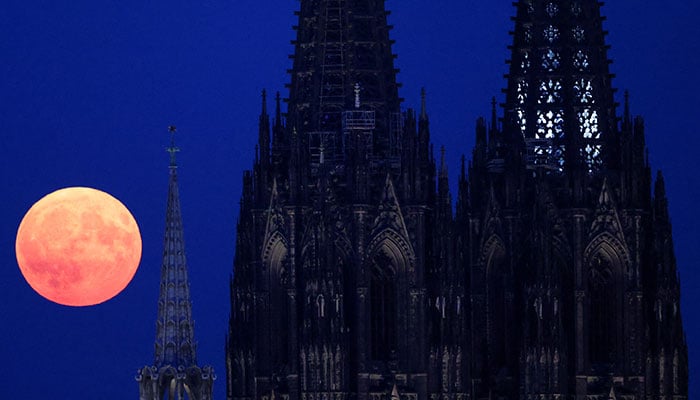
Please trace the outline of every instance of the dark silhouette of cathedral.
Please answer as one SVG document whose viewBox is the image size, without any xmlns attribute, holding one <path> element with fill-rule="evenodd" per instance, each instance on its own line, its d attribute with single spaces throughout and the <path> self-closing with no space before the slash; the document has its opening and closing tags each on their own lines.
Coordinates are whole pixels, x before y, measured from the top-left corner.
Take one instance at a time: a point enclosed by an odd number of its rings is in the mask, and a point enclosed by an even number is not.
<svg viewBox="0 0 700 400">
<path fill-rule="evenodd" d="M 679 288 L 663 176 L 652 181 L 642 117 L 631 117 L 627 95 L 621 117 L 617 117 L 599 1 L 591 0 L 518 0 L 509 71 L 501 117 L 494 99 L 492 120 L 478 119 L 471 161 L 462 160 L 454 215 L 444 155 L 434 159 L 424 93 L 419 111 L 401 110 L 384 0 L 301 0 L 286 115 L 278 93 L 272 122 L 264 95 L 254 167 L 244 173 L 231 294 L 231 317 L 226 348 L 228 400 L 335 400 L 600 399 L 687 399 L 687 351 L 679 304 Z"/>
</svg>

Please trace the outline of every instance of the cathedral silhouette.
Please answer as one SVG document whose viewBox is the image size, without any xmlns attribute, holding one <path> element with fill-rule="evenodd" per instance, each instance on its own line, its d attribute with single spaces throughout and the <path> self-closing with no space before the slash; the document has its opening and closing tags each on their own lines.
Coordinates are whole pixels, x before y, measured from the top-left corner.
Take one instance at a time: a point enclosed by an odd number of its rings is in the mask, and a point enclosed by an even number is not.
<svg viewBox="0 0 700 400">
<path fill-rule="evenodd" d="M 244 173 L 231 292 L 231 312 L 226 345 L 226 397 L 234 400 L 688 399 L 688 359 L 679 302 L 680 292 L 662 173 L 651 179 L 643 118 L 631 116 L 628 95 L 618 116 L 599 0 L 518 0 L 504 104 L 494 103 L 490 120 L 478 119 L 471 159 L 462 158 L 454 210 L 443 149 L 435 160 L 424 92 L 419 110 L 402 110 L 384 0 L 301 0 L 285 114 L 278 92 L 271 117 L 264 91 L 254 166 Z M 199 368 L 193 376 L 208 384 Z M 193 353 L 184 366 L 195 364 Z"/>
</svg>

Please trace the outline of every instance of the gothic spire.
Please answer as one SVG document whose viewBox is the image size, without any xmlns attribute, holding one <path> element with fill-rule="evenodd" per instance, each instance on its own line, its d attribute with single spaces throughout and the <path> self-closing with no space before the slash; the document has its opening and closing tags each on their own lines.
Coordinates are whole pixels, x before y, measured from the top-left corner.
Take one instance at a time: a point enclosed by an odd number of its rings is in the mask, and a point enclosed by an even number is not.
<svg viewBox="0 0 700 400">
<path fill-rule="evenodd" d="M 540 164 L 560 171 L 571 170 L 579 167 L 589 173 L 593 173 L 605 165 L 606 146 L 616 140 L 616 122 L 614 97 L 608 65 L 607 49 L 600 8 L 602 3 L 596 0 L 521 0 L 516 3 L 517 9 L 505 107 L 506 119 L 512 131 L 521 135 L 525 140 L 529 165 Z"/>
<path fill-rule="evenodd" d="M 194 338 L 194 325 L 192 319 L 191 305 L 185 253 L 183 231 L 177 180 L 177 168 L 174 155 L 178 150 L 173 140 L 167 150 L 171 155 L 169 171 L 169 187 L 167 204 L 163 259 L 161 270 L 160 292 L 158 306 L 157 332 L 155 346 L 155 367 L 161 367 L 165 365 L 189 367 L 196 364 L 196 344 Z M 171 134 L 174 138 L 175 128 L 170 127 Z"/>
<path fill-rule="evenodd" d="M 393 42 L 389 38 L 390 27 L 387 23 L 387 14 L 383 0 L 368 0 L 348 2 L 344 0 L 301 0 L 296 40 L 292 42 L 295 47 L 293 68 L 289 71 L 291 78 L 287 120 L 289 129 L 296 128 L 302 137 L 320 132 L 332 132 L 339 133 L 342 128 L 342 112 L 354 109 L 354 87 L 357 83 L 362 90 L 362 104 L 370 106 L 375 113 L 376 126 L 374 135 L 380 135 L 375 142 L 381 147 L 388 148 L 389 141 L 390 118 L 401 109 L 391 47 Z"/>
</svg>

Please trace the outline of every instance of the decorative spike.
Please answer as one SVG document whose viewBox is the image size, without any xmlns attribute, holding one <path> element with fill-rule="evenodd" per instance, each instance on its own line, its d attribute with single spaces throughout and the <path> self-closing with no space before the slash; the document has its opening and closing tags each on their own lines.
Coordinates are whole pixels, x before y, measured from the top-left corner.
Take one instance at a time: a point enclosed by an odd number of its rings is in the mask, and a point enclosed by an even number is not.
<svg viewBox="0 0 700 400">
<path fill-rule="evenodd" d="M 281 99 L 280 92 L 278 91 L 276 92 L 275 101 L 275 125 L 278 126 L 278 127 L 282 125 L 281 110 Z"/>
<path fill-rule="evenodd" d="M 421 88 L 421 106 L 420 119 L 423 120 L 427 120 L 427 116 L 426 97 L 426 92 L 425 87 Z"/>
<path fill-rule="evenodd" d="M 180 151 L 175 145 L 175 134 L 177 131 L 176 127 L 171 125 L 167 128 L 171 135 L 171 141 L 170 145 L 166 150 L 170 155 L 170 168 L 177 168 L 176 157 L 176 153 Z"/>
<path fill-rule="evenodd" d="M 631 121 L 630 106 L 630 100 L 629 91 L 625 89 L 624 98 L 624 121 L 625 125 L 629 125 Z"/>
<path fill-rule="evenodd" d="M 262 92 L 261 96 L 262 98 L 262 105 L 261 110 L 262 108 L 261 115 L 263 116 L 267 116 L 267 100 L 266 89 L 263 89 Z"/>
</svg>

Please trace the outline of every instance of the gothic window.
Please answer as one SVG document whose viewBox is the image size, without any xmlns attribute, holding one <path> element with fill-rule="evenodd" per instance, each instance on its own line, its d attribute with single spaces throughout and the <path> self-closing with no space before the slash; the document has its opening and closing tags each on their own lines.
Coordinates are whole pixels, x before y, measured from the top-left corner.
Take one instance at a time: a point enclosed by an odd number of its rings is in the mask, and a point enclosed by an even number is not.
<svg viewBox="0 0 700 400">
<path fill-rule="evenodd" d="M 527 122 L 526 115 L 525 111 L 522 109 L 516 109 L 515 111 L 516 113 L 517 123 L 519 126 L 522 134 L 525 135 L 526 133 Z"/>
<path fill-rule="evenodd" d="M 270 328 L 269 337 L 272 342 L 271 350 L 272 361 L 277 365 L 285 365 L 288 361 L 288 335 L 279 335 L 278 332 L 285 332 L 288 328 L 287 324 L 289 320 L 288 313 L 289 310 L 287 289 L 285 283 L 287 279 L 286 265 L 287 263 L 287 250 L 282 244 L 278 242 L 271 252 L 269 269 L 270 283 L 270 297 L 269 314 Z"/>
<path fill-rule="evenodd" d="M 577 17 L 581 15 L 583 10 L 581 5 L 580 2 L 576 1 L 577 2 L 572 3 L 571 7 L 571 11 L 573 15 Z"/>
<path fill-rule="evenodd" d="M 596 144 L 586 144 L 586 146 L 582 149 L 584 160 L 588 168 L 588 172 L 591 173 L 595 170 L 602 165 L 601 150 L 602 152 L 602 145 Z"/>
<path fill-rule="evenodd" d="M 589 59 L 587 54 L 582 50 L 579 50 L 574 56 L 573 65 L 576 69 L 582 72 L 588 69 L 590 65 Z"/>
<path fill-rule="evenodd" d="M 538 111 L 536 139 L 545 139 L 562 138 L 564 135 L 564 125 L 563 110 L 556 110 L 554 111 L 551 110 L 547 111 Z"/>
<path fill-rule="evenodd" d="M 596 110 L 588 109 L 584 109 L 578 113 L 579 126 L 580 132 L 584 138 L 589 139 L 600 139 L 601 135 L 599 130 L 598 119 L 598 114 Z"/>
<path fill-rule="evenodd" d="M 511 337 L 508 333 L 513 332 L 510 328 L 514 318 L 509 309 L 509 280 L 507 262 L 505 255 L 502 248 L 498 247 L 492 251 L 488 264 L 488 327 L 489 331 L 488 335 L 490 342 L 490 354 L 493 367 L 498 368 L 507 366 L 508 358 L 508 351 Z"/>
<path fill-rule="evenodd" d="M 543 81 L 540 83 L 538 104 L 542 104 L 544 103 L 548 104 L 557 103 L 561 101 L 562 97 L 562 86 L 560 81 L 551 79 L 547 81 Z"/>
<path fill-rule="evenodd" d="M 589 300 L 589 352 L 591 364 L 607 364 L 613 362 L 615 348 L 614 343 L 616 330 L 614 324 L 616 320 L 616 290 L 611 262 L 605 256 L 599 255 L 594 258 L 590 269 L 588 283 L 589 292 L 587 296 Z"/>
<path fill-rule="evenodd" d="M 553 3 L 549 3 L 546 7 L 546 11 L 549 17 L 552 18 L 553 18 L 558 14 L 559 10 L 559 9 L 557 5 Z"/>
<path fill-rule="evenodd" d="M 549 72 L 552 72 L 558 69 L 560 65 L 560 54 L 549 48 L 542 56 L 542 68 Z"/>
<path fill-rule="evenodd" d="M 575 96 L 578 102 L 582 104 L 594 104 L 595 102 L 593 95 L 593 87 L 591 79 L 581 78 L 574 83 L 574 87 Z"/>
<path fill-rule="evenodd" d="M 585 39 L 585 31 L 582 27 L 578 26 L 574 28 L 573 27 L 572 32 L 573 37 L 578 43 L 582 43 Z"/>
<path fill-rule="evenodd" d="M 527 10 L 528 14 L 533 14 L 534 12 L 534 6 L 531 0 L 530 1 L 526 1 L 527 6 Z"/>
<path fill-rule="evenodd" d="M 517 99 L 519 104 L 524 104 L 527 98 L 528 86 L 528 82 L 524 81 L 518 81 L 517 86 Z"/>
<path fill-rule="evenodd" d="M 528 72 L 531 65 L 530 59 L 529 57 L 529 53 L 525 52 L 522 55 L 522 59 L 520 65 L 521 69 L 523 73 L 527 73 Z"/>
<path fill-rule="evenodd" d="M 524 30 L 524 35 L 525 43 L 530 44 L 532 41 L 532 31 L 530 27 L 525 27 Z"/>
<path fill-rule="evenodd" d="M 545 28 L 543 33 L 544 37 L 550 44 L 557 40 L 560 36 L 559 29 L 553 26 L 554 25 L 549 25 L 549 26 Z"/>
<path fill-rule="evenodd" d="M 373 261 L 370 289 L 371 313 L 370 327 L 371 331 L 371 356 L 373 360 L 380 361 L 390 361 L 391 352 L 396 349 L 396 326 L 397 322 L 396 317 L 396 294 L 395 281 L 396 279 L 390 258 L 383 254 L 379 254 Z"/>
</svg>

